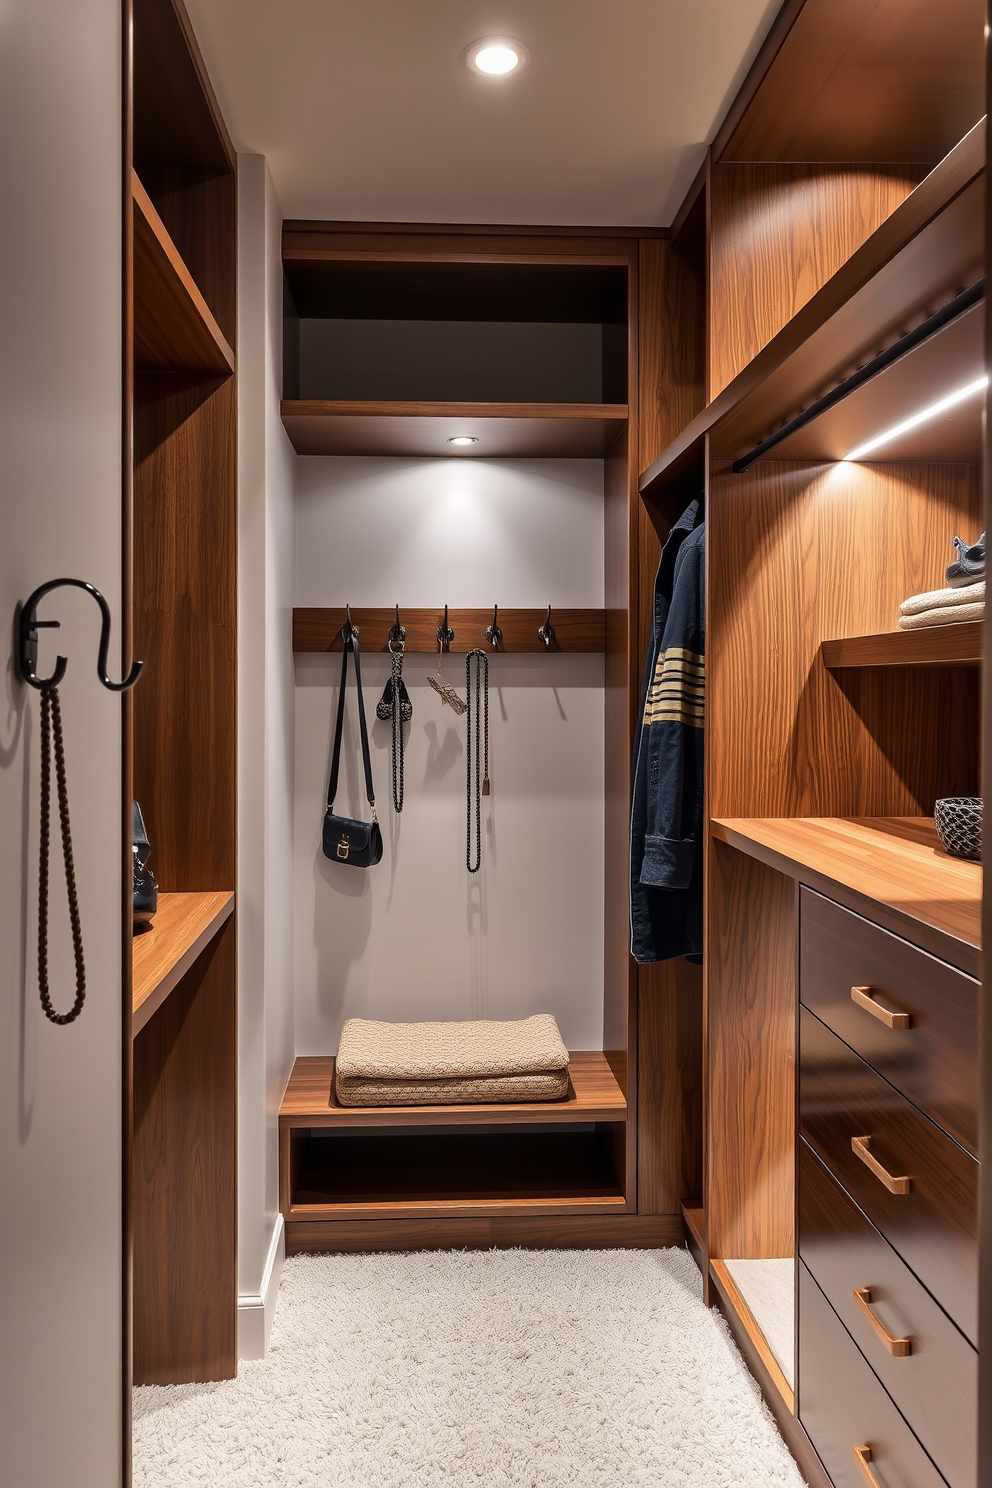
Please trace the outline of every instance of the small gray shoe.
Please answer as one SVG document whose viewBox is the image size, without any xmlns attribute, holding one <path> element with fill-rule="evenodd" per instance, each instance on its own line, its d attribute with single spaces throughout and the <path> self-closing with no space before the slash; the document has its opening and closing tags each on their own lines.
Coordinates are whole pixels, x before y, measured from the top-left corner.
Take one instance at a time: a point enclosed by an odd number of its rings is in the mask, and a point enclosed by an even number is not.
<svg viewBox="0 0 992 1488">
<path fill-rule="evenodd" d="M 958 557 L 946 570 L 946 582 L 949 587 L 958 588 L 985 579 L 986 548 L 986 535 L 983 531 L 978 542 L 970 546 L 957 536 L 953 540 Z"/>
</svg>

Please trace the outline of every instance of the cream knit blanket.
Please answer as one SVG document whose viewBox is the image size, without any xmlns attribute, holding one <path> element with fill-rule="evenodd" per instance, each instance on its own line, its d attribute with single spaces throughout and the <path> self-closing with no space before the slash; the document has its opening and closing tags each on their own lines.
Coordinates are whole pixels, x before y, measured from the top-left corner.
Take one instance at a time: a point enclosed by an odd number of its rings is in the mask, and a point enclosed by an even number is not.
<svg viewBox="0 0 992 1488">
<path fill-rule="evenodd" d="M 984 618 L 985 603 L 983 599 L 972 603 L 932 608 L 917 613 L 901 614 L 898 623 L 900 629 L 908 630 L 963 623 Z"/>
<path fill-rule="evenodd" d="M 568 1055 L 553 1016 L 545 1014 L 517 1021 L 391 1023 L 349 1018 L 343 1027 L 335 1069 L 335 1092 L 341 1105 L 388 1105 L 508 1102 L 563 1099 L 568 1094 Z"/>
</svg>

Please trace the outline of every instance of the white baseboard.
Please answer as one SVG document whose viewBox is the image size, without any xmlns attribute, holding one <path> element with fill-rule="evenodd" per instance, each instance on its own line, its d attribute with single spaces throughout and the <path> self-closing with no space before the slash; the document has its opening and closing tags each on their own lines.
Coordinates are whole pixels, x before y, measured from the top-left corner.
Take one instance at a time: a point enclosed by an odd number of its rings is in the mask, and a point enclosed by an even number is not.
<svg viewBox="0 0 992 1488">
<path fill-rule="evenodd" d="M 278 1292 L 279 1277 L 285 1256 L 285 1233 L 283 1215 L 277 1214 L 276 1220 L 258 1294 L 240 1294 L 238 1301 L 238 1357 L 245 1360 L 262 1359 L 267 1351 Z"/>
</svg>

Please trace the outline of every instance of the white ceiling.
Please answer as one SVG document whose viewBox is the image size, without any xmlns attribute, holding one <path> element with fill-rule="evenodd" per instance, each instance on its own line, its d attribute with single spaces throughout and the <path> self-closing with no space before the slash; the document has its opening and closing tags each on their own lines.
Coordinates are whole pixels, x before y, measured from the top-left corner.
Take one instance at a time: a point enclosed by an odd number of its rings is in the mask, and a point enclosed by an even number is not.
<svg viewBox="0 0 992 1488">
<path fill-rule="evenodd" d="M 205 60 L 237 148 L 267 155 L 285 216 L 351 220 L 594 225 L 668 225 L 781 0 L 186 0 Z M 530 49 L 529 67 L 507 78 L 485 78 L 466 69 L 461 56 L 473 39 L 496 34 L 514 36 Z"/>
</svg>

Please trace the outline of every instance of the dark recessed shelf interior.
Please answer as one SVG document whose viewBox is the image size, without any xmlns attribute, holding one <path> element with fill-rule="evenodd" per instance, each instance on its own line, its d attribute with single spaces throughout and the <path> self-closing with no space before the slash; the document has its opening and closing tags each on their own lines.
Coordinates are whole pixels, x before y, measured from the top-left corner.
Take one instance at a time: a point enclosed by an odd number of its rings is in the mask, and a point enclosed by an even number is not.
<svg viewBox="0 0 992 1488">
<path fill-rule="evenodd" d="M 295 1218 L 304 1218 L 301 1209 L 334 1205 L 363 1206 L 374 1204 L 386 1206 L 564 1204 L 602 1200 L 622 1207 L 623 1199 L 605 1135 L 594 1129 L 515 1128 L 466 1132 L 437 1129 L 410 1131 L 311 1131 L 301 1156 L 291 1204 Z"/>
</svg>

